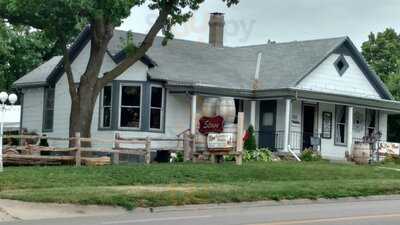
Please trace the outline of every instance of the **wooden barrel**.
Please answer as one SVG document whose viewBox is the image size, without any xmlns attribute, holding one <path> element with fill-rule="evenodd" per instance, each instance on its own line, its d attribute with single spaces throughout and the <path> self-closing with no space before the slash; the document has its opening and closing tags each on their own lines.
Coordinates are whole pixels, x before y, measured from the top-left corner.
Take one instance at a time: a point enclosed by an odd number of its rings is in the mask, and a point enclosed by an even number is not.
<svg viewBox="0 0 400 225">
<path fill-rule="evenodd" d="M 206 136 L 202 134 L 196 134 L 196 139 L 195 137 L 196 145 L 196 151 L 198 151 L 202 152 L 207 150 L 207 136 Z"/>
<path fill-rule="evenodd" d="M 370 145 L 365 143 L 358 143 L 353 145 L 352 157 L 354 162 L 358 164 L 368 164 L 370 159 L 370 153 L 371 153 L 370 149 Z"/>
<path fill-rule="evenodd" d="M 218 103 L 218 98 L 208 97 L 206 99 L 205 97 L 202 107 L 202 116 L 208 117 L 212 117 L 216 116 L 217 105 Z"/>
<path fill-rule="evenodd" d="M 217 114 L 223 117 L 226 124 L 227 123 L 234 123 L 236 115 L 236 110 L 234 98 L 228 97 L 221 97 L 219 100 L 219 102 L 217 108 Z"/>
</svg>

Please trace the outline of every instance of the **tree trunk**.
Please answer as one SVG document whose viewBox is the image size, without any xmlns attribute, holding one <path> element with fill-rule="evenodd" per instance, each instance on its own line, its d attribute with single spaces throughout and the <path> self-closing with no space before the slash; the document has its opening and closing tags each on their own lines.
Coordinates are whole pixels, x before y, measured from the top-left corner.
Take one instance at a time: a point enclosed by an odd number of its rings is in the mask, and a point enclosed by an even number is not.
<svg viewBox="0 0 400 225">
<path fill-rule="evenodd" d="M 76 99 L 72 99 L 71 104 L 70 114 L 69 127 L 69 137 L 75 137 L 76 132 L 80 132 L 80 123 L 81 125 L 80 118 L 80 105 L 79 100 L 77 97 Z M 69 147 L 74 147 L 76 142 L 74 140 L 70 140 L 69 143 Z"/>
<path fill-rule="evenodd" d="M 80 102 L 80 127 L 81 137 L 86 138 L 90 138 L 91 136 L 91 126 L 93 119 L 93 114 L 98 93 L 90 90 L 91 89 L 83 88 L 79 90 Z M 91 147 L 91 143 L 89 142 L 85 142 L 81 144 L 84 147 Z"/>
<path fill-rule="evenodd" d="M 91 24 L 91 42 L 90 55 L 86 70 L 82 75 L 77 93 L 70 91 L 72 101 L 70 120 L 70 136 L 73 137 L 78 130 L 81 134 L 81 137 L 86 138 L 91 138 L 91 126 L 94 109 L 98 94 L 100 93 L 103 87 L 120 75 L 143 56 L 152 45 L 157 34 L 165 25 L 170 7 L 166 7 L 168 9 L 160 11 L 159 16 L 140 46 L 135 55 L 130 56 L 112 70 L 100 77 L 99 76 L 108 44 L 113 36 L 114 29 L 114 25 L 105 21 L 100 17 L 96 18 Z M 65 64 L 68 65 L 67 69 L 68 69 L 69 86 L 71 90 L 74 90 L 75 86 L 72 73 L 71 64 L 65 47 L 64 52 L 64 56 L 67 60 Z M 91 146 L 91 143 L 86 142 L 81 144 L 82 146 L 86 147 Z M 74 94 L 76 97 L 72 97 Z"/>
</svg>

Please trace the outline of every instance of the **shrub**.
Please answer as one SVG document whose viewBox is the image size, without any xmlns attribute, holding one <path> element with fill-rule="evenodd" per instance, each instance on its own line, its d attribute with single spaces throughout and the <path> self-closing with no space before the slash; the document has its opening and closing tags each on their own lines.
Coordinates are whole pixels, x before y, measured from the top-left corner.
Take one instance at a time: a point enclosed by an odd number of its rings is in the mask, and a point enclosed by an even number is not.
<svg viewBox="0 0 400 225">
<path fill-rule="evenodd" d="M 312 150 L 314 149 L 308 148 L 310 149 L 305 149 L 301 154 L 300 159 L 303 161 L 318 161 L 322 160 L 322 158 L 318 151 Z"/>
<path fill-rule="evenodd" d="M 251 125 L 250 125 L 247 130 L 244 139 L 244 149 L 247 151 L 255 151 L 257 149 L 256 140 L 254 132 L 254 127 Z"/>
<path fill-rule="evenodd" d="M 384 160 L 383 163 L 389 163 L 400 164 L 400 156 L 396 155 L 386 155 Z"/>
<path fill-rule="evenodd" d="M 170 162 L 173 163 L 179 163 L 184 162 L 184 156 L 182 152 L 177 152 L 175 153 L 171 153 L 170 158 Z"/>
<path fill-rule="evenodd" d="M 268 162 L 273 161 L 273 159 L 272 152 L 267 149 L 257 149 L 252 151 L 246 150 L 244 153 L 244 157 L 243 157 L 245 161 L 253 161 Z"/>
<path fill-rule="evenodd" d="M 235 156 L 231 155 L 228 155 L 224 156 L 224 161 L 228 162 L 232 162 L 236 160 Z"/>
</svg>

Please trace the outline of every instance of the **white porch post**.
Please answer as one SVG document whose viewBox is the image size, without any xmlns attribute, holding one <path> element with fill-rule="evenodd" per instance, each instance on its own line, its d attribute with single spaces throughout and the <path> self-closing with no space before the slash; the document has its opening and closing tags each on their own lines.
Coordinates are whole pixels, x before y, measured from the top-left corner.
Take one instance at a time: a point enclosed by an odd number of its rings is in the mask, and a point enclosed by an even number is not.
<svg viewBox="0 0 400 225">
<path fill-rule="evenodd" d="M 350 154 L 352 150 L 353 138 L 353 112 L 354 110 L 352 106 L 349 106 L 348 109 L 347 114 L 348 112 L 347 118 L 348 116 L 347 131 L 347 147 Z"/>
<path fill-rule="evenodd" d="M 196 121 L 197 105 L 197 95 L 192 95 L 191 108 L 191 122 L 190 131 L 192 135 L 195 135 L 196 133 Z"/>
<path fill-rule="evenodd" d="M 254 129 L 256 129 L 256 101 L 251 101 L 251 109 L 250 120 L 250 124 L 253 125 Z"/>
<path fill-rule="evenodd" d="M 286 153 L 288 151 L 289 143 L 289 139 L 290 125 L 290 121 L 291 103 L 291 99 L 287 98 L 289 99 L 285 99 L 285 115 L 284 132 L 284 138 L 283 149 Z"/>
</svg>

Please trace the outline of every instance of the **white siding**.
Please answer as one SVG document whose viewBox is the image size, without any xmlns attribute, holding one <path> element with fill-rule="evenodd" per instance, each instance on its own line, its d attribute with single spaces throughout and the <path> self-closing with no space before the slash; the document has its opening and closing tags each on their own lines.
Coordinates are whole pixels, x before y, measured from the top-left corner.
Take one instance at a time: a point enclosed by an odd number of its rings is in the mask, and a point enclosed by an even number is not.
<svg viewBox="0 0 400 225">
<path fill-rule="evenodd" d="M 378 99 L 381 97 L 379 95 L 358 66 L 351 56 L 344 56 L 349 65 L 349 67 L 345 73 L 341 77 L 335 68 L 334 63 L 340 55 L 338 54 L 332 54 L 321 64 L 312 72 L 298 84 L 297 88 L 314 91 L 321 92 L 353 96 L 362 97 L 374 98 Z"/>
<path fill-rule="evenodd" d="M 295 152 L 300 152 L 301 149 L 303 144 L 302 137 L 302 126 L 303 122 L 302 117 L 302 102 L 297 100 L 298 101 L 294 100 L 293 99 L 291 109 L 289 139 L 289 144 Z M 283 107 L 285 107 L 284 102 L 285 104 L 284 100 L 282 101 Z M 283 118 L 285 114 L 283 112 L 282 116 Z M 284 117 L 283 120 L 284 122 Z"/>
<path fill-rule="evenodd" d="M 139 138 L 143 137 L 162 138 L 176 138 L 177 134 L 182 132 L 189 128 L 190 124 L 190 98 L 184 95 L 173 95 L 168 92 L 167 95 L 165 117 L 165 132 L 161 133 L 157 132 L 128 131 L 110 131 L 98 130 L 99 112 L 99 105 L 100 104 L 96 103 L 96 107 L 94 113 L 92 125 L 92 137 L 107 140 L 113 139 L 116 132 L 120 133 L 124 137 L 135 137 Z M 163 143 L 165 148 L 167 144 L 172 147 L 176 147 L 177 143 Z M 99 146 L 107 146 L 103 144 Z"/>
<path fill-rule="evenodd" d="M 30 132 L 34 132 L 41 133 L 42 130 L 43 112 L 44 88 L 26 88 L 28 89 L 24 89 L 23 110 L 22 127 L 27 129 Z"/>
<path fill-rule="evenodd" d="M 330 104 L 320 103 L 319 106 L 319 129 L 319 133 L 323 132 L 322 131 L 322 113 L 325 112 L 331 112 L 332 114 L 332 134 L 330 139 L 321 139 L 321 153 L 323 157 L 323 158 L 337 160 L 344 160 L 345 158 L 345 152 L 347 151 L 347 147 L 343 146 L 335 145 L 334 141 L 335 131 L 335 106 L 334 104 Z"/>
<path fill-rule="evenodd" d="M 190 122 L 190 98 L 184 95 L 173 95 L 167 92 L 166 97 L 165 133 L 134 131 L 120 131 L 98 130 L 99 118 L 99 101 L 97 101 L 95 106 L 92 124 L 92 138 L 99 138 L 107 140 L 113 140 L 115 132 L 119 132 L 122 136 L 139 137 L 165 137 L 174 138 L 179 133 L 189 128 Z M 56 96 L 54 118 L 54 132 L 50 135 L 57 137 L 67 137 L 69 133 L 69 121 L 70 105 L 71 103 L 69 95 L 67 91 L 67 81 L 65 76 L 56 84 Z M 66 143 L 51 143 L 62 145 Z M 100 146 L 108 146 L 110 145 L 98 144 Z"/>
<path fill-rule="evenodd" d="M 387 134 L 388 118 L 388 113 L 383 111 L 380 111 L 379 114 L 379 130 L 382 134 L 382 141 L 386 141 L 387 139 Z"/>
<path fill-rule="evenodd" d="M 53 131 L 50 136 L 61 137 L 69 137 L 69 123 L 70 109 L 71 101 L 70 96 L 68 90 L 68 84 L 66 75 L 64 74 L 61 78 L 57 83 L 55 87 L 55 93 L 54 112 Z"/>
<path fill-rule="evenodd" d="M 94 112 L 92 123 L 92 137 L 108 140 L 113 140 L 115 132 L 119 132 L 122 136 L 139 137 L 168 137 L 173 138 L 179 133 L 189 128 L 190 122 L 190 98 L 184 95 L 172 95 L 167 91 L 166 95 L 165 122 L 165 133 L 155 132 L 127 131 L 107 131 L 99 130 L 99 101 L 96 102 Z M 69 120 L 71 100 L 68 91 L 68 84 L 66 74 L 65 73 L 57 83 L 55 89 L 54 129 L 50 135 L 54 137 L 69 137 Z M 43 89 L 27 89 L 24 104 L 24 127 L 41 132 L 42 125 L 43 97 Z M 147 66 L 139 61 L 115 80 L 128 81 L 147 81 Z M 72 67 L 75 78 L 75 81 L 79 81 L 79 77 L 85 71 L 89 56 L 90 48 L 88 44 L 73 63 Z M 100 72 L 107 72 L 116 65 L 109 55 L 105 55 L 103 66 Z M 52 142 L 51 145 L 60 146 L 65 146 L 67 142 Z M 95 144 L 95 146 L 111 146 L 111 144 Z"/>
<path fill-rule="evenodd" d="M 364 137 L 366 133 L 366 109 L 364 108 L 354 108 L 353 119 L 353 138 L 358 139 L 362 139 L 362 137 Z"/>
<path fill-rule="evenodd" d="M 140 61 L 139 61 L 133 65 L 120 76 L 115 80 L 143 81 L 147 81 L 147 66 Z M 89 44 L 85 47 L 74 61 L 72 65 L 72 68 L 76 82 L 78 82 L 80 77 L 85 71 L 87 64 L 89 60 L 90 52 L 90 41 Z M 109 71 L 114 68 L 116 64 L 108 54 L 106 54 L 103 63 L 99 76 L 102 76 L 102 74 Z"/>
<path fill-rule="evenodd" d="M 251 112 L 251 101 L 245 100 L 243 104 L 244 114 L 244 126 L 246 130 L 248 128 L 250 124 Z"/>
<path fill-rule="evenodd" d="M 347 146 L 343 146 L 335 145 L 334 141 L 335 131 L 335 105 L 333 104 L 319 103 L 319 133 L 323 132 L 322 131 L 322 112 L 332 112 L 333 119 L 332 122 L 332 139 L 322 139 L 321 148 L 322 146 L 322 155 L 324 158 L 336 160 L 345 160 L 345 153 L 347 150 Z M 360 139 L 365 136 L 366 129 L 365 118 L 366 108 L 355 108 L 353 118 L 353 139 Z M 385 141 L 387 137 L 387 113 L 383 111 L 379 111 L 379 130 L 382 134 L 382 140 Z M 359 120 L 357 126 L 357 120 Z"/>
<path fill-rule="evenodd" d="M 277 100 L 276 117 L 276 131 L 282 131 L 284 130 L 285 112 L 285 101 L 284 99 L 280 99 L 278 100 Z"/>
</svg>

